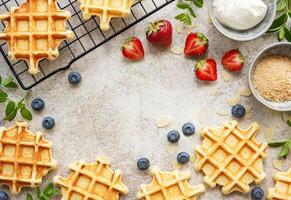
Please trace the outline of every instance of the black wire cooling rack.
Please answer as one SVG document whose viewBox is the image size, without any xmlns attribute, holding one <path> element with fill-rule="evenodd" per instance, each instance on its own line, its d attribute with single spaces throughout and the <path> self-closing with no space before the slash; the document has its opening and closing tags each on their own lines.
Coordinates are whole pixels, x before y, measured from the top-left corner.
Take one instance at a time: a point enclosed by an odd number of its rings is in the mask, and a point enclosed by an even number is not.
<svg viewBox="0 0 291 200">
<path fill-rule="evenodd" d="M 62 9 L 69 10 L 73 16 L 68 21 L 68 28 L 74 32 L 75 36 L 73 40 L 68 40 L 63 42 L 59 49 L 60 54 L 56 61 L 50 61 L 46 59 L 40 62 L 39 65 L 40 72 L 36 75 L 30 75 L 28 71 L 28 66 L 26 62 L 22 61 L 12 61 L 8 55 L 8 47 L 5 41 L 0 44 L 0 51 L 10 69 L 22 88 L 26 90 L 30 89 L 50 77 L 59 72 L 69 68 L 73 63 L 82 57 L 118 35 L 169 4 L 176 0 L 144 0 L 136 2 L 131 9 L 132 14 L 130 17 L 113 19 L 110 24 L 110 30 L 105 32 L 102 31 L 99 26 L 99 20 L 97 17 L 93 17 L 88 20 L 84 20 L 81 13 L 78 0 L 58 0 L 58 6 Z M 25 0 L 0 0 L 0 13 L 8 12 L 12 6 L 18 6 Z M 2 21 L 0 25 L 0 30 L 4 30 L 5 25 Z M 61 67 L 59 63 L 63 63 Z"/>
</svg>

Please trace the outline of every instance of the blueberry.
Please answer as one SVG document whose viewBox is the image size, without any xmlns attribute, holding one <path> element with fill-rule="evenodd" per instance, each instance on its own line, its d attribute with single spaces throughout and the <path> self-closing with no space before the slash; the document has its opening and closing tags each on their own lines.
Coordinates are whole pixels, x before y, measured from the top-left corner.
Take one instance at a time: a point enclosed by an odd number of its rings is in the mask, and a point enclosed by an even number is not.
<svg viewBox="0 0 291 200">
<path fill-rule="evenodd" d="M 146 158 L 140 158 L 137 163 L 137 165 L 138 169 L 144 171 L 148 169 L 149 169 L 150 165 L 150 161 Z"/>
<path fill-rule="evenodd" d="M 233 116 L 237 118 L 241 118 L 244 117 L 244 116 L 246 112 L 245 108 L 243 108 L 245 107 L 239 104 L 238 104 L 234 106 L 233 105 L 231 112 Z"/>
<path fill-rule="evenodd" d="M 180 140 L 180 135 L 178 131 L 174 130 L 170 131 L 167 135 L 167 138 L 169 142 L 174 143 L 178 142 L 179 138 Z"/>
<path fill-rule="evenodd" d="M 182 127 L 182 131 L 185 136 L 190 136 L 194 134 L 195 132 L 195 126 L 191 123 L 185 123 Z"/>
<path fill-rule="evenodd" d="M 177 162 L 181 164 L 187 164 L 185 163 L 189 162 L 190 158 L 189 154 L 186 152 L 182 152 L 178 154 L 177 157 Z"/>
<path fill-rule="evenodd" d="M 0 200 L 9 200 L 9 197 L 7 193 L 3 191 L 0 191 Z"/>
<path fill-rule="evenodd" d="M 36 98 L 32 101 L 31 105 L 32 109 L 36 111 L 40 111 L 44 109 L 45 105 L 44 101 L 40 98 Z"/>
<path fill-rule="evenodd" d="M 72 85 L 76 85 L 80 83 L 82 78 L 81 79 L 81 74 L 78 72 L 70 72 L 68 78 L 69 83 L 74 84 Z"/>
<path fill-rule="evenodd" d="M 263 189 L 259 187 L 254 187 L 251 192 L 251 198 L 254 200 L 262 200 L 264 198 L 265 194 Z"/>
<path fill-rule="evenodd" d="M 50 116 L 46 117 L 45 117 L 42 122 L 42 126 L 46 129 L 51 129 L 55 126 L 55 122 L 54 118 L 50 117 Z"/>
</svg>

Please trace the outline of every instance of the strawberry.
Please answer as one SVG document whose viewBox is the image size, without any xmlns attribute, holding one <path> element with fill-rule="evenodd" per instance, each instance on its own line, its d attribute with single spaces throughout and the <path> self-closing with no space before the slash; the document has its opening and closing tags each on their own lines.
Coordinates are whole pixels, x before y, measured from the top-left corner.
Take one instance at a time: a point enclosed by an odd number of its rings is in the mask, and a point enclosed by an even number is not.
<svg viewBox="0 0 291 200">
<path fill-rule="evenodd" d="M 243 56 L 240 51 L 236 49 L 231 49 L 233 50 L 228 51 L 223 57 L 221 61 L 224 68 L 231 71 L 237 71 L 242 69 L 244 65 L 245 61 Z"/>
<path fill-rule="evenodd" d="M 143 46 L 141 42 L 138 38 L 134 37 L 131 37 L 127 39 L 122 46 L 122 52 L 124 56 L 125 57 L 132 60 L 139 60 L 143 58 L 144 56 L 144 50 Z"/>
<path fill-rule="evenodd" d="M 209 44 L 208 43 L 208 39 L 204 34 L 200 33 L 191 33 L 187 36 L 184 49 L 184 54 L 187 56 L 200 56 L 205 55 L 208 49 Z"/>
<path fill-rule="evenodd" d="M 213 59 L 205 59 L 207 60 L 202 60 L 198 62 L 195 66 L 195 72 L 198 79 L 206 81 L 213 81 L 217 80 L 217 65 L 215 60 Z"/>
<path fill-rule="evenodd" d="M 172 31 L 173 33 L 171 22 L 170 22 L 166 20 L 159 20 L 152 23 L 150 23 L 149 27 L 148 27 L 146 32 L 146 36 L 149 42 L 155 45 L 163 47 L 169 47 L 172 43 Z"/>
</svg>

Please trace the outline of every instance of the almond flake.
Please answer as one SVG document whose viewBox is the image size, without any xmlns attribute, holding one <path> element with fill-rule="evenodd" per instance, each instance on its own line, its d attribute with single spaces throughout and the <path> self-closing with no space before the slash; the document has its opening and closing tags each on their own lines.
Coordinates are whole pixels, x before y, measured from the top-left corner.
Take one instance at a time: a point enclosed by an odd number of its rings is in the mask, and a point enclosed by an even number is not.
<svg viewBox="0 0 291 200">
<path fill-rule="evenodd" d="M 228 74 L 228 72 L 223 70 L 221 73 L 222 77 L 225 82 L 229 82 L 231 80 L 231 76 L 229 72 Z"/>
<path fill-rule="evenodd" d="M 241 96 L 248 97 L 252 95 L 252 94 L 251 90 L 247 87 L 242 87 L 244 88 L 241 88 L 239 93 L 240 93 Z"/>
<path fill-rule="evenodd" d="M 167 152 L 170 154 L 168 155 L 173 155 L 177 152 L 178 148 L 178 146 L 173 144 L 169 144 L 168 146 L 167 144 L 166 150 L 167 148 Z"/>
<path fill-rule="evenodd" d="M 244 108 L 245 106 L 246 113 L 247 113 L 251 112 L 252 108 L 250 105 L 245 105 Z"/>
<path fill-rule="evenodd" d="M 288 122 L 286 121 L 291 120 L 291 113 L 289 112 L 283 112 L 282 116 L 284 121 Z"/>
<path fill-rule="evenodd" d="M 271 129 L 270 127 L 266 129 L 266 132 L 265 136 L 267 141 L 269 142 L 273 140 L 273 132 L 274 134 L 272 127 Z"/>
<path fill-rule="evenodd" d="M 185 32 L 188 34 L 192 32 L 192 28 L 194 28 L 190 25 L 187 25 L 186 28 Z"/>
<path fill-rule="evenodd" d="M 162 128 L 168 126 L 171 122 L 172 121 L 170 116 L 164 116 L 160 118 L 156 121 L 156 124 L 158 128 Z"/>
<path fill-rule="evenodd" d="M 228 105 L 233 106 L 239 103 L 241 99 L 239 94 L 236 94 L 236 95 L 232 97 L 227 100 Z"/>
<path fill-rule="evenodd" d="M 178 34 L 181 34 L 183 31 L 183 24 L 182 23 L 178 23 L 177 25 L 176 23 L 176 30 Z"/>
<path fill-rule="evenodd" d="M 221 116 L 227 116 L 230 114 L 228 112 L 221 110 L 216 110 L 216 113 Z"/>
<path fill-rule="evenodd" d="M 245 115 L 245 119 L 251 119 L 253 117 L 252 113 L 248 113 Z"/>
<path fill-rule="evenodd" d="M 281 170 L 283 164 L 283 160 L 274 160 L 273 163 L 272 162 L 274 168 L 278 170 Z"/>
<path fill-rule="evenodd" d="M 177 55 L 181 55 L 183 52 L 183 48 L 176 46 L 175 46 L 170 49 L 171 53 Z"/>
</svg>

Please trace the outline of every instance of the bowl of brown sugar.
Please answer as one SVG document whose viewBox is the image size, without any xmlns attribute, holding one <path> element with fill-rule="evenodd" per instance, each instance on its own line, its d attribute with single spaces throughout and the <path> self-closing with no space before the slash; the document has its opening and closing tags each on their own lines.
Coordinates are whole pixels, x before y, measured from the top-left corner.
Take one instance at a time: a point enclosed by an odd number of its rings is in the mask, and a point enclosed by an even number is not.
<svg viewBox="0 0 291 200">
<path fill-rule="evenodd" d="M 268 107 L 274 110 L 279 111 L 291 111 L 291 43 L 287 43 L 282 42 L 273 44 L 267 47 L 262 51 L 259 54 L 254 60 L 250 68 L 249 73 L 249 84 L 252 92 L 255 98 L 263 104 Z"/>
</svg>

